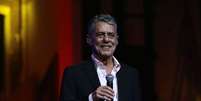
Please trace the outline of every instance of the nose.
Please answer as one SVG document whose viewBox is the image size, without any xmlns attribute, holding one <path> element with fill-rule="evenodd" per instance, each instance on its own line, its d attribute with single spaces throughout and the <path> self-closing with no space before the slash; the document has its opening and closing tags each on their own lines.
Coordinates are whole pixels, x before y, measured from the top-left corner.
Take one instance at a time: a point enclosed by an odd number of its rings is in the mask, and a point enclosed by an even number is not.
<svg viewBox="0 0 201 101">
<path fill-rule="evenodd" d="M 109 40 L 109 36 L 106 34 L 105 33 L 103 40 L 105 41 L 103 42 L 108 42 Z"/>
</svg>

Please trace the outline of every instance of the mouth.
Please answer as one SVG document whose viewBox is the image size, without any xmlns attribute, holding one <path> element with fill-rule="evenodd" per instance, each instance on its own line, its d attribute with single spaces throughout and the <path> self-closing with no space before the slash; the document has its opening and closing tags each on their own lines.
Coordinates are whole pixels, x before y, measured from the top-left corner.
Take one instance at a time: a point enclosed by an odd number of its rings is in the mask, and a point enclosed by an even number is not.
<svg viewBox="0 0 201 101">
<path fill-rule="evenodd" d="M 105 49 L 109 49 L 113 46 L 111 45 L 101 45 L 101 48 Z"/>
</svg>

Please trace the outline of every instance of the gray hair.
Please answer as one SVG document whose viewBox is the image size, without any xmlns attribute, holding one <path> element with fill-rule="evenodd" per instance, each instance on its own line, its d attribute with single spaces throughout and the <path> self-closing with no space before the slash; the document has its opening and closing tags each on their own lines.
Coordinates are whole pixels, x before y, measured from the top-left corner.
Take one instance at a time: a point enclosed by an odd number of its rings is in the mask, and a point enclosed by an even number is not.
<svg viewBox="0 0 201 101">
<path fill-rule="evenodd" d="M 95 24 L 98 22 L 104 22 L 114 26 L 117 31 L 117 24 L 115 20 L 111 15 L 107 14 L 99 14 L 101 15 L 97 15 L 93 17 L 90 21 L 88 25 L 88 34 L 92 34 L 93 33 L 95 28 Z"/>
</svg>

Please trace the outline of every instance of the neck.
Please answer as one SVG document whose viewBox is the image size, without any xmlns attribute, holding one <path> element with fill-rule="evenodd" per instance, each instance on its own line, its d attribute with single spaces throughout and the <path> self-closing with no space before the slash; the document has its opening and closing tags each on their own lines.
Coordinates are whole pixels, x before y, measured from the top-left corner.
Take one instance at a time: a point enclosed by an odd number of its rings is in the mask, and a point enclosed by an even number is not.
<svg viewBox="0 0 201 101">
<path fill-rule="evenodd" d="M 113 65 L 113 62 L 112 57 L 110 57 L 100 60 L 102 61 L 104 65 L 108 66 L 109 65 Z"/>
<path fill-rule="evenodd" d="M 95 54 L 93 55 L 106 66 L 106 69 L 107 73 L 111 73 L 111 72 L 113 68 L 113 57 L 112 56 L 108 57 L 102 57 Z"/>
</svg>

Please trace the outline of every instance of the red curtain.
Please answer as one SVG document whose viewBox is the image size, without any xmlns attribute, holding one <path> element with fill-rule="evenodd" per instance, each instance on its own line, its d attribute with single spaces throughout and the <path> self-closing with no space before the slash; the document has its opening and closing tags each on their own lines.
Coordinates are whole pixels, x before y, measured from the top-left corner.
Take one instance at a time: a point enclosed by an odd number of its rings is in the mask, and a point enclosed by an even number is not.
<svg viewBox="0 0 201 101">
<path fill-rule="evenodd" d="M 58 38 L 58 65 L 57 69 L 56 86 L 57 96 L 59 96 L 60 88 L 62 77 L 63 71 L 65 67 L 71 65 L 73 62 L 73 30 L 72 25 L 73 27 L 72 20 L 73 16 L 72 11 L 72 0 L 58 0 L 55 8 L 56 9 L 57 19 Z"/>
</svg>

